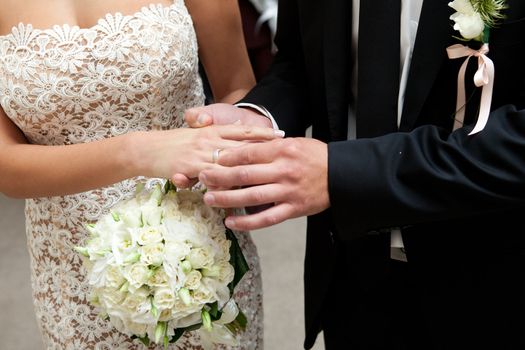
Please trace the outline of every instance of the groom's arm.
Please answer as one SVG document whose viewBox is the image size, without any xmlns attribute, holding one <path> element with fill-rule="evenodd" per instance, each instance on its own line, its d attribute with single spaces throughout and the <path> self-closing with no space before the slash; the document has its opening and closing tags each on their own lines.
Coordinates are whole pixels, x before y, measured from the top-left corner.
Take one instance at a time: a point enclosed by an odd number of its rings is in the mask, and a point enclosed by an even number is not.
<svg viewBox="0 0 525 350">
<path fill-rule="evenodd" d="M 396 133 L 377 138 L 333 143 L 329 144 L 329 168 L 328 172 L 330 200 L 336 226 L 349 239 L 371 230 L 465 217 L 525 206 L 525 110 L 516 110 L 515 106 L 507 105 L 493 112 L 485 129 L 480 133 L 468 136 L 469 126 L 452 133 L 434 126 L 423 126 L 409 133 Z M 349 212 L 355 220 L 349 219 Z"/>
</svg>

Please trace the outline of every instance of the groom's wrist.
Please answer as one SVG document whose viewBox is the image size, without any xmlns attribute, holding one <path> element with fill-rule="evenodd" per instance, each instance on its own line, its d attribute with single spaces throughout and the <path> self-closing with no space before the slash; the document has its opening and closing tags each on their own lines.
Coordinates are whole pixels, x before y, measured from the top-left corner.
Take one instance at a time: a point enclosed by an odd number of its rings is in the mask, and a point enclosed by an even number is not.
<svg viewBox="0 0 525 350">
<path fill-rule="evenodd" d="M 279 130 L 279 128 L 275 120 L 272 115 L 264 106 L 252 104 L 253 103 L 239 103 L 235 104 L 236 107 L 249 109 L 255 112 L 260 115 L 265 117 L 269 119 L 272 125 L 272 126 L 275 130 Z"/>
</svg>

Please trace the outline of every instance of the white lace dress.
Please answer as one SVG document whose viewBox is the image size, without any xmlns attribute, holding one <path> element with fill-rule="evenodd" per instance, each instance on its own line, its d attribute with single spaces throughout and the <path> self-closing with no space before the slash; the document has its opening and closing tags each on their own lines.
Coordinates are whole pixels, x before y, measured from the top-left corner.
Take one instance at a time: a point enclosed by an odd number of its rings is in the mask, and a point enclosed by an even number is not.
<svg viewBox="0 0 525 350">
<path fill-rule="evenodd" d="M 42 145 L 66 145 L 88 142 L 139 130 L 171 129 L 183 126 L 183 113 L 187 108 L 203 104 L 204 99 L 202 85 L 198 73 L 197 43 L 191 19 L 182 0 L 176 0 L 169 6 L 151 5 L 132 15 L 108 14 L 93 27 L 85 29 L 65 25 L 41 30 L 22 24 L 12 29 L 11 33 L 0 37 L 0 103 L 7 115 L 24 133 L 30 143 Z M 131 179 L 109 187 L 69 196 L 29 199 L 26 204 L 27 239 L 31 260 L 33 294 L 36 315 L 46 349 L 144 349 L 143 345 L 112 329 L 109 323 L 99 318 L 88 302 L 89 290 L 82 261 L 72 248 L 84 242 L 87 235 L 82 226 L 83 222 L 97 219 L 116 203 L 132 194 L 137 182 L 151 179 Z M 262 349 L 262 292 L 257 250 L 248 234 L 238 234 L 241 246 L 251 266 L 251 271 L 238 287 L 236 297 L 249 319 L 249 329 L 240 337 L 241 349 Z M 169 349 L 200 349 L 198 336 L 187 336 Z"/>
</svg>

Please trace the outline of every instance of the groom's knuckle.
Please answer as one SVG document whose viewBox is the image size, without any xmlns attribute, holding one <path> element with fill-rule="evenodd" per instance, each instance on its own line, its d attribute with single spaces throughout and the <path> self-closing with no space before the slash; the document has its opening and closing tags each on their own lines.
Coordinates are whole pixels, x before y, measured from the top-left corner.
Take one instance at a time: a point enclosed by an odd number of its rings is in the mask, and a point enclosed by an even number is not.
<svg viewBox="0 0 525 350">
<path fill-rule="evenodd" d="M 263 203 L 265 197 L 263 192 L 259 189 L 257 188 L 253 188 L 251 192 L 251 200 L 255 203 Z"/>
<path fill-rule="evenodd" d="M 246 168 L 241 168 L 238 175 L 240 184 L 246 184 L 250 183 L 251 178 L 251 174 L 249 170 Z"/>
<path fill-rule="evenodd" d="M 249 137 L 253 132 L 253 128 L 250 126 L 242 126 L 242 132 L 244 136 Z"/>
<path fill-rule="evenodd" d="M 286 164 L 282 166 L 281 170 L 282 176 L 291 182 L 295 182 L 298 180 L 299 176 L 298 172 L 296 168 L 290 164 Z"/>
<path fill-rule="evenodd" d="M 249 149 L 246 149 L 241 153 L 240 158 L 240 163 L 246 165 L 251 164 L 253 158 L 252 153 Z"/>
<path fill-rule="evenodd" d="M 284 142 L 283 143 L 282 150 L 284 155 L 290 158 L 296 158 L 299 153 L 300 153 L 300 149 L 297 141 L 290 139 L 289 139 Z"/>
<path fill-rule="evenodd" d="M 263 222 L 265 226 L 271 226 L 275 225 L 279 223 L 279 221 L 278 217 L 274 214 L 271 214 L 264 217 Z"/>
</svg>

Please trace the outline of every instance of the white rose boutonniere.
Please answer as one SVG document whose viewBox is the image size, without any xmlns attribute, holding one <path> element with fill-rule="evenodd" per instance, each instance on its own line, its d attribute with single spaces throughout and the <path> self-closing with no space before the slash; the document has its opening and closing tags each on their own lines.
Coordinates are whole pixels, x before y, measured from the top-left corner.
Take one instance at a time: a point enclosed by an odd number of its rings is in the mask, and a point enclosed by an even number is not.
<svg viewBox="0 0 525 350">
<path fill-rule="evenodd" d="M 449 17 L 454 23 L 453 28 L 460 33 L 461 37 L 455 37 L 462 41 L 469 41 L 474 40 L 482 43 L 481 47 L 477 50 L 473 49 L 468 46 L 459 44 L 453 45 L 447 48 L 448 58 L 453 59 L 466 57 L 465 61 L 459 70 L 456 112 L 453 129 L 455 130 L 463 126 L 466 102 L 465 85 L 464 81 L 466 69 L 470 58 L 473 56 L 478 58 L 478 70 L 474 76 L 474 82 L 477 87 L 482 87 L 482 92 L 479 110 L 479 114 L 474 128 L 469 135 L 472 135 L 483 130 L 489 118 L 494 78 L 494 65 L 491 59 L 487 57 L 489 50 L 489 40 L 490 28 L 494 27 L 504 16 L 502 12 L 506 7 L 504 0 L 454 0 L 447 5 L 457 11 Z"/>
<path fill-rule="evenodd" d="M 484 43 L 488 43 L 488 37 L 489 29 L 496 25 L 497 21 L 503 18 L 502 11 L 505 7 L 505 0 L 455 0 L 447 4 L 452 8 L 457 11 L 449 18 L 455 22 L 454 29 L 459 31 L 464 40 L 476 40 Z"/>
</svg>

